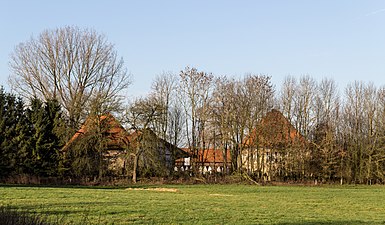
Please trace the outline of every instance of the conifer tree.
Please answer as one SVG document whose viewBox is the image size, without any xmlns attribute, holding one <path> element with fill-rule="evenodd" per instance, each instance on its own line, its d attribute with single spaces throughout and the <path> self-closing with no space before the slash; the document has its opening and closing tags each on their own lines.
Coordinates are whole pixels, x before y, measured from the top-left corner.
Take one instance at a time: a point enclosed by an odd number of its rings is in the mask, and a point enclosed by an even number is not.
<svg viewBox="0 0 385 225">
<path fill-rule="evenodd" d="M 0 91 L 0 177 L 1 177 L 7 174 L 7 169 L 9 161 L 9 158 L 5 150 L 5 126 L 6 128 L 5 120 L 5 116 L 6 112 L 5 108 L 6 104 L 6 95 L 3 88 L 1 88 Z"/>
<path fill-rule="evenodd" d="M 60 107 L 56 100 L 49 100 L 45 103 L 36 98 L 31 100 L 31 107 L 27 111 L 28 119 L 31 124 L 31 136 L 28 142 L 30 146 L 30 160 L 32 160 L 29 165 L 34 175 L 45 176 L 50 176 L 58 174 L 59 157 L 60 141 L 57 133 L 58 127 L 61 123 L 61 114 Z"/>
<path fill-rule="evenodd" d="M 24 112 L 24 102 L 19 98 L 11 94 L 5 92 L 2 87 L 0 90 L 0 158 L 0 176 L 4 177 L 8 176 L 12 173 L 18 173 L 23 171 L 19 158 L 20 158 L 20 154 L 23 155 L 23 152 L 18 150 L 25 150 L 26 145 L 25 141 L 28 136 L 28 129 L 26 129 L 28 125 L 25 121 Z"/>
</svg>

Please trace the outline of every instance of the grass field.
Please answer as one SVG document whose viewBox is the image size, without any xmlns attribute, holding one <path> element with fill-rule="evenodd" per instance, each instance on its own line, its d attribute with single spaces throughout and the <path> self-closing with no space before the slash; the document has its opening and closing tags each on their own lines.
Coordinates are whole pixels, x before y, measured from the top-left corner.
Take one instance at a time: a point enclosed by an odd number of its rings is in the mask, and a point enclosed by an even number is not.
<svg viewBox="0 0 385 225">
<path fill-rule="evenodd" d="M 55 220 L 59 220 L 68 224 L 128 224 L 132 223 L 157 224 L 279 224 L 385 224 L 385 186 L 331 186 L 323 187 L 278 186 L 225 185 L 176 185 L 172 186 L 138 186 L 127 188 L 68 187 L 62 188 L 0 186 L 0 206 L 16 207 L 21 210 L 28 210 L 50 216 Z"/>
</svg>

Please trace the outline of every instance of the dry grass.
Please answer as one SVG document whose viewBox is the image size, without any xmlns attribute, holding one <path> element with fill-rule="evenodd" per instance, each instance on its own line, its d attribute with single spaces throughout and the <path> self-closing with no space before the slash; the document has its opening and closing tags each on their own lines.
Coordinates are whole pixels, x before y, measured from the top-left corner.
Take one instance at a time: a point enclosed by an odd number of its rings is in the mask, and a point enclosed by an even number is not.
<svg viewBox="0 0 385 225">
<path fill-rule="evenodd" d="M 149 191 L 164 192 L 179 192 L 179 190 L 175 188 L 127 188 L 126 190 L 142 191 Z"/>
</svg>

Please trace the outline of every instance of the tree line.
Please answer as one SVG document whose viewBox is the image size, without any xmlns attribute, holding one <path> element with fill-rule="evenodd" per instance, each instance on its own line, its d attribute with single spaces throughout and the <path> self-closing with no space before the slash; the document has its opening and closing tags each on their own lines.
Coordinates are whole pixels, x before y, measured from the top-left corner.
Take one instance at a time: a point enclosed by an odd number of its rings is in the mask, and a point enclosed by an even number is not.
<svg viewBox="0 0 385 225">
<path fill-rule="evenodd" d="M 99 115 L 109 112 L 117 116 L 128 130 L 143 130 L 150 129 L 159 137 L 176 146 L 188 147 L 196 157 L 199 150 L 212 149 L 222 149 L 225 161 L 231 162 L 231 167 L 226 169 L 225 174 L 245 173 L 258 180 L 263 179 L 265 163 L 276 166 L 276 173 L 269 174 L 272 180 L 283 181 L 288 180 L 353 183 L 383 183 L 385 172 L 385 88 L 369 83 L 355 81 L 341 91 L 333 79 L 325 79 L 318 81 L 307 75 L 298 78 L 287 76 L 279 90 L 272 84 L 270 76 L 261 74 L 248 74 L 241 78 L 219 76 L 188 66 L 178 73 L 163 72 L 154 79 L 150 94 L 123 104 L 124 94 L 132 81 L 112 45 L 104 37 L 91 30 L 74 27 L 66 27 L 44 32 L 39 36 L 17 46 L 11 57 L 11 69 L 10 84 L 20 97 L 2 91 L 1 104 L 2 109 L 1 136 L 1 155 L 0 172 L 3 177 L 13 173 L 24 173 L 45 176 L 59 176 L 64 174 L 75 176 L 102 174 L 101 165 L 89 160 L 82 165 L 65 161 L 59 151 L 90 114 Z M 278 109 L 308 143 L 304 146 L 270 143 L 268 147 L 257 139 L 252 147 L 244 141 L 261 127 L 261 120 L 273 109 Z M 93 152 L 77 152 L 72 160 L 78 161 Z M 279 154 L 279 161 L 268 153 L 273 146 Z M 137 149 L 132 154 L 138 156 L 147 152 Z M 198 175 L 199 159 L 193 168 Z M 244 168 L 244 163 L 255 164 L 249 169 Z M 103 149 L 98 149 L 99 157 Z"/>
<path fill-rule="evenodd" d="M 334 80 L 325 78 L 318 81 L 308 75 L 301 76 L 298 80 L 292 76 L 287 76 L 279 90 L 272 85 L 270 76 L 257 74 L 248 74 L 242 78 L 220 77 L 187 66 L 180 74 L 163 73 L 154 80 L 151 93 L 146 97 L 146 101 L 155 102 L 162 107 L 161 117 L 153 118 L 149 126 L 161 137 L 179 146 L 187 146 L 196 156 L 198 150 L 211 149 L 222 149 L 224 157 L 230 152 L 231 169 L 227 172 L 248 173 L 257 179 L 263 179 L 263 157 L 269 157 L 267 164 L 275 164 L 279 173 L 269 174 L 273 180 L 284 181 L 289 180 L 352 183 L 383 183 L 385 172 L 385 142 L 385 106 L 384 101 L 385 87 L 378 88 L 374 84 L 357 81 L 352 82 L 341 92 Z M 262 146 L 262 142 L 253 146 L 248 145 L 245 141 L 256 129 L 260 129 L 260 121 L 273 109 L 279 110 L 306 141 L 307 145 L 295 146 L 291 143 L 277 145 Z M 266 156 L 267 150 L 262 154 L 259 149 L 271 147 L 278 151 L 280 160 L 276 162 L 273 157 Z M 243 166 L 249 159 L 251 163 L 260 164 L 247 171 Z M 269 128 L 263 128 L 267 133 Z"/>
</svg>

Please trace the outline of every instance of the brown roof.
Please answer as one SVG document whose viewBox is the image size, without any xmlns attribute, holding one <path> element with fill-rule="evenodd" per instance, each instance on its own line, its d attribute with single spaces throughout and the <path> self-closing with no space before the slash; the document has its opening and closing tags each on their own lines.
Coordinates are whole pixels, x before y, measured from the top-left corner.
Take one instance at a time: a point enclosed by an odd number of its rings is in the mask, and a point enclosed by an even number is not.
<svg viewBox="0 0 385 225">
<path fill-rule="evenodd" d="M 122 148 L 130 142 L 130 136 L 128 132 L 124 128 L 115 118 L 114 116 L 109 113 L 108 114 L 99 116 L 100 117 L 94 116 L 88 117 L 84 124 L 81 127 L 72 137 L 66 144 L 63 148 L 63 151 L 70 146 L 74 142 L 80 138 L 81 136 L 86 135 L 94 131 L 98 128 L 101 129 L 102 134 L 108 137 L 108 145 L 107 143 L 109 149 L 117 149 Z"/>
<path fill-rule="evenodd" d="M 272 111 L 268 112 L 264 118 L 263 117 L 252 133 L 245 139 L 244 144 L 248 146 L 254 146 L 275 147 L 293 145 L 306 145 L 307 143 L 306 139 L 300 134 L 288 120 L 280 111 L 273 109 Z"/>
<path fill-rule="evenodd" d="M 220 163 L 225 162 L 224 157 L 224 153 L 222 150 L 218 149 L 205 149 L 207 150 L 202 150 L 198 151 L 198 157 L 199 161 L 206 163 Z M 227 152 L 226 162 L 231 162 L 231 157 L 229 149 Z"/>
</svg>

